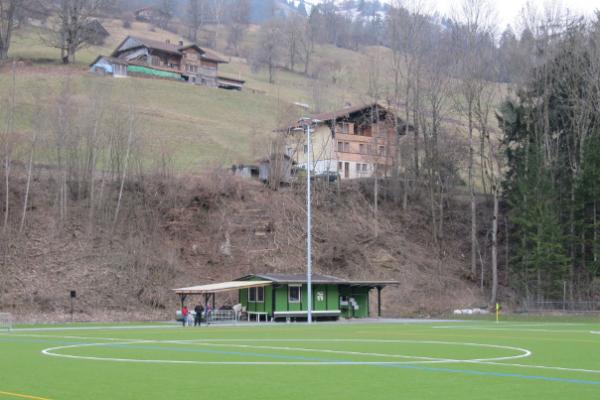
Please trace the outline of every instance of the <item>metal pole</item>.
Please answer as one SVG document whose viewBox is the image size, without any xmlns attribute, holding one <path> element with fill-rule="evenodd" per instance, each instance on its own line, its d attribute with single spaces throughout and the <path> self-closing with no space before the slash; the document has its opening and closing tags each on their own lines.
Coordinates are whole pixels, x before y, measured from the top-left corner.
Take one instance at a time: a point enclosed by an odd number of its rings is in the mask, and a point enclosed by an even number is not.
<svg viewBox="0 0 600 400">
<path fill-rule="evenodd" d="M 567 285 L 566 281 L 563 281 L 563 302 L 562 307 L 564 312 L 566 309 L 566 299 Z"/>
<path fill-rule="evenodd" d="M 308 148 L 307 163 L 307 298 L 308 296 L 307 303 L 307 321 L 310 325 L 312 322 L 312 252 L 311 245 L 312 241 L 311 226 L 311 172 L 310 174 L 311 166 L 311 131 L 310 122 L 308 122 L 306 126 L 307 134 L 307 144 Z"/>
<path fill-rule="evenodd" d="M 381 295 L 382 287 L 380 286 L 377 287 L 378 306 L 378 317 L 381 317 Z"/>
</svg>

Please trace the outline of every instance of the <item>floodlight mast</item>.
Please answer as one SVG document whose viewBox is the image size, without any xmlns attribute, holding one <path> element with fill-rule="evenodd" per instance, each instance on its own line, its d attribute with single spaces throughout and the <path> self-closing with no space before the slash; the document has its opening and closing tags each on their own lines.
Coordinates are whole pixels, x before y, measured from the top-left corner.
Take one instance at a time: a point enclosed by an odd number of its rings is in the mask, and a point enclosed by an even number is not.
<svg viewBox="0 0 600 400">
<path fill-rule="evenodd" d="M 307 323 L 312 325 L 312 232 L 311 209 L 311 138 L 312 131 L 311 128 L 312 124 L 317 124 L 322 121 L 306 117 L 302 117 L 299 122 L 301 126 L 305 129 L 307 138 L 307 196 L 306 194 L 307 204 L 307 267 Z M 293 103 L 296 105 L 305 109 L 309 109 L 308 105 L 301 103 Z"/>
</svg>

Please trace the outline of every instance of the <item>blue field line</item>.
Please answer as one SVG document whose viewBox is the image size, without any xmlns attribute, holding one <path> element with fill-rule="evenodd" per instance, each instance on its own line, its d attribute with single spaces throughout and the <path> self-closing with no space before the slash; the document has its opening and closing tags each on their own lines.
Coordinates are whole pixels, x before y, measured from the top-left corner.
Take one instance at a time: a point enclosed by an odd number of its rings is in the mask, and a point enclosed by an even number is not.
<svg viewBox="0 0 600 400">
<path fill-rule="evenodd" d="M 407 364 L 403 365 L 385 364 L 380 366 L 384 367 L 399 368 L 432 372 L 441 372 L 462 374 L 476 376 L 486 376 L 508 378 L 514 378 L 530 380 L 538 380 L 554 382 L 569 383 L 589 385 L 600 385 L 600 381 L 593 381 L 564 378 L 559 378 L 535 375 L 527 375 L 512 373 L 491 372 L 471 370 L 456 369 L 433 367 L 427 367 Z"/>
<path fill-rule="evenodd" d="M 564 378 L 558 378 L 535 375 L 526 375 L 511 373 L 489 372 L 484 371 L 468 370 L 421 366 L 406 364 L 395 364 L 371 364 L 372 366 L 398 368 L 424 371 L 429 372 L 461 373 L 467 375 L 525 379 L 590 385 L 600 385 L 600 381 L 593 381 Z M 261 353 L 252 353 L 232 351 L 211 350 L 205 349 L 175 348 L 160 346 L 139 346 L 134 343 L 130 344 L 122 344 L 106 345 L 102 347 L 124 347 L 175 351 L 182 352 L 193 352 L 215 354 L 247 356 L 264 357 L 280 359 L 287 359 L 309 361 L 332 362 L 344 362 L 348 360 L 326 359 L 313 357 L 276 355 Z"/>
</svg>

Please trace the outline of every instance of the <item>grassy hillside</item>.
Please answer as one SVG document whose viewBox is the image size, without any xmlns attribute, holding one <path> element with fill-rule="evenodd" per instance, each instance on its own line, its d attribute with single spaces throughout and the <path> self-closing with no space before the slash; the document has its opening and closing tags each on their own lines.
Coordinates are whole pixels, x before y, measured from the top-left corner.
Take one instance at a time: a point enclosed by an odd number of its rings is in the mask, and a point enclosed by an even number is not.
<svg viewBox="0 0 600 400">
<path fill-rule="evenodd" d="M 35 100 L 43 99 L 46 106 L 54 104 L 62 86 L 68 81 L 73 89 L 73 96 L 81 106 L 95 104 L 94 95 L 99 91 L 109 94 L 110 104 L 124 110 L 133 107 L 139 117 L 137 139 L 155 152 L 167 153 L 178 171 L 193 172 L 202 166 L 213 165 L 227 166 L 235 162 L 247 162 L 264 156 L 274 128 L 301 115 L 301 111 L 293 103 L 300 102 L 312 105 L 316 111 L 339 109 L 347 103 L 358 104 L 373 101 L 368 94 L 376 85 L 380 100 L 389 98 L 393 86 L 390 65 L 391 54 L 389 49 L 378 47 L 364 48 L 357 52 L 328 45 L 316 46 L 310 72 L 318 75 L 318 79 L 311 79 L 299 72 L 281 69 L 277 72 L 275 85 L 269 83 L 266 71 L 254 71 L 243 57 L 226 57 L 230 62 L 220 67 L 221 74 L 246 80 L 244 92 L 229 92 L 201 87 L 191 87 L 180 83 L 134 78 L 123 80 L 95 77 L 87 73 L 88 64 L 100 54 L 108 55 L 128 35 L 136 35 L 160 41 L 168 39 L 174 42 L 181 40 L 179 36 L 144 23 L 134 22 L 130 29 L 124 29 L 122 20 L 102 20 L 110 35 L 103 46 L 83 48 L 78 54 L 75 66 L 60 66 L 59 50 L 48 46 L 44 29 L 31 27 L 22 28 L 15 33 L 9 56 L 24 62 L 17 70 L 17 103 L 24 109 L 36 108 Z M 455 109 L 456 91 L 450 90 L 444 114 L 448 133 L 466 139 L 466 121 Z M 256 41 L 258 27 L 250 27 L 241 48 L 242 54 L 249 54 Z M 21 112 L 19 130 L 24 134 L 31 134 L 31 112 Z M 227 33 L 222 27 L 210 27 L 217 32 L 217 47 L 225 50 Z M 5 66 L 4 73 L 0 73 L 0 90 L 5 94 L 10 77 Z M 498 103 L 507 93 L 505 86 L 497 85 L 493 102 Z M 479 155 L 475 157 L 479 169 Z"/>
<path fill-rule="evenodd" d="M 42 107 L 49 114 L 53 113 L 52 107 L 65 86 L 69 86 L 69 93 L 76 101 L 80 112 L 85 113 L 96 105 L 99 92 L 110 100 L 109 104 L 124 111 L 134 107 L 139 125 L 138 139 L 143 139 L 144 145 L 165 150 L 171 155 L 178 171 L 196 171 L 201 165 L 226 165 L 236 162 L 247 162 L 263 155 L 272 130 L 284 121 L 293 120 L 301 111 L 293 106 L 294 102 L 314 103 L 314 92 L 318 90 L 320 106 L 325 109 L 341 107 L 347 101 L 358 103 L 366 100 L 361 88 L 354 88 L 339 81 L 337 85 L 327 81 L 313 81 L 296 72 L 279 71 L 276 84 L 269 84 L 265 71 L 253 72 L 243 58 L 233 58 L 220 69 L 222 74 L 241 78 L 247 81 L 244 92 L 231 92 L 201 87 L 194 87 L 174 82 L 134 78 L 123 80 L 96 77 L 87 73 L 87 66 L 99 54 L 109 54 L 128 35 L 136 35 L 157 40 L 179 41 L 178 36 L 143 23 L 134 23 L 131 29 L 124 29 L 120 20 L 104 20 L 103 24 L 111 34 L 104 46 L 83 48 L 77 55 L 76 65 L 60 66 L 58 49 L 48 46 L 44 29 L 29 27 L 17 30 L 11 47 L 10 56 L 21 61 L 16 70 L 16 101 L 19 112 L 17 130 L 27 137 L 33 130 L 32 110 Z M 345 60 L 345 64 L 352 65 L 351 57 L 361 57 L 356 53 L 345 50 L 323 48 L 318 51 Z M 0 72 L 0 91 L 7 95 L 12 79 L 9 65 Z M 251 31 L 247 40 L 254 40 Z M 49 156 L 42 161 L 52 162 Z"/>
</svg>

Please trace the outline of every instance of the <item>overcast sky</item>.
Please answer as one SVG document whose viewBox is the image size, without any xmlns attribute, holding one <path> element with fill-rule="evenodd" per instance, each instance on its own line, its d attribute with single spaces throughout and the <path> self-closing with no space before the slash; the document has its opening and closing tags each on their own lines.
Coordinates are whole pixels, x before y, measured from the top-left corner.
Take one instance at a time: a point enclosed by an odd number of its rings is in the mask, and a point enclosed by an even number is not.
<svg viewBox="0 0 600 400">
<path fill-rule="evenodd" d="M 592 17 L 594 10 L 600 9 L 600 0 L 491 0 L 498 14 L 497 23 L 501 31 L 509 24 L 514 28 L 519 28 L 520 22 L 518 19 L 518 15 L 521 11 L 528 1 L 533 4 L 536 8 L 542 9 L 546 3 L 557 3 L 561 4 L 562 8 L 569 9 L 571 14 L 582 14 Z M 425 3 L 428 10 L 436 11 L 449 17 L 452 13 L 452 9 L 458 7 L 462 1 L 458 0 L 404 0 L 403 3 L 408 3 L 421 2 Z M 304 0 L 308 3 L 318 3 L 325 0 Z M 394 3 L 398 0 L 380 0 L 381 2 L 390 3 Z M 339 2 L 344 0 L 335 0 Z"/>
<path fill-rule="evenodd" d="M 514 28 L 519 25 L 518 15 L 526 4 L 528 0 L 499 0 L 493 2 L 498 15 L 498 23 L 502 31 L 505 26 L 509 24 Z M 600 1 L 596 0 L 564 0 L 558 2 L 565 9 L 569 9 L 571 14 L 591 16 L 595 9 L 600 9 Z M 454 7 L 458 7 L 461 1 L 451 0 L 425 0 L 430 8 L 438 11 L 441 13 L 449 15 Z M 529 0 L 537 8 L 542 9 L 548 1 L 542 0 Z"/>
</svg>

